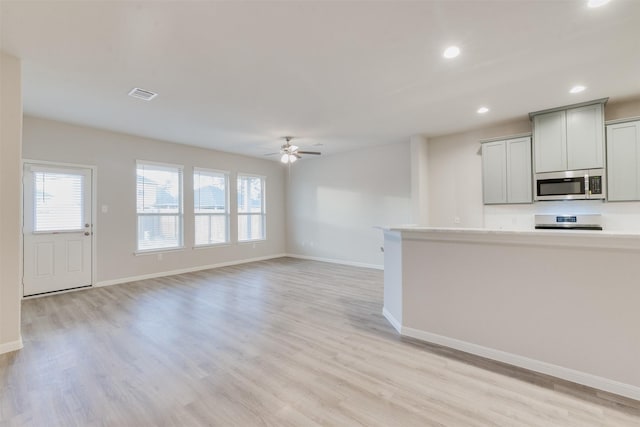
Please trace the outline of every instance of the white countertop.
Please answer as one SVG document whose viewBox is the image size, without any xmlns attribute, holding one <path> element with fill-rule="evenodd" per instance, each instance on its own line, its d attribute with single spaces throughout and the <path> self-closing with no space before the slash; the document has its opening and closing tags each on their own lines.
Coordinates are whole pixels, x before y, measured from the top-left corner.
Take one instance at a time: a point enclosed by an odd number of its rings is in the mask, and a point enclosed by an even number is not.
<svg viewBox="0 0 640 427">
<path fill-rule="evenodd" d="M 397 233 L 407 240 L 444 240 L 451 241 L 538 245 L 546 246 L 591 247 L 640 250 L 640 234 L 601 231 L 593 230 L 551 230 L 547 229 L 535 230 L 518 230 L 475 228 L 428 227 L 408 225 L 378 227 L 386 233 Z"/>
</svg>

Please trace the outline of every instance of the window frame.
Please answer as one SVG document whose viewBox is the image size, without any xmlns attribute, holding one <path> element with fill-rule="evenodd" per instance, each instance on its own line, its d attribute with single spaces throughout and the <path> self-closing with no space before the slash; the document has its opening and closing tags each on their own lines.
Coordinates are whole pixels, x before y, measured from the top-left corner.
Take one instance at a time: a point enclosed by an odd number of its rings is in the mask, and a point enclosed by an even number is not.
<svg viewBox="0 0 640 427">
<path fill-rule="evenodd" d="M 231 242 L 231 234 L 230 230 L 231 226 L 230 221 L 230 171 L 227 171 L 216 169 L 197 167 L 193 166 L 193 217 L 194 221 L 193 228 L 194 233 L 193 244 L 193 249 L 229 245 Z M 208 176 L 223 175 L 225 182 L 225 213 L 197 213 L 195 203 L 195 178 L 197 173 L 202 173 L 210 175 Z M 225 241 L 216 243 L 196 244 L 196 218 L 199 216 L 206 216 L 210 217 L 215 216 L 223 216 L 225 219 Z"/>
<path fill-rule="evenodd" d="M 135 248 L 134 254 L 139 255 L 154 253 L 178 251 L 184 250 L 184 166 L 179 164 L 166 163 L 153 161 L 141 160 L 137 159 L 135 163 L 135 183 L 136 225 Z M 179 183 L 178 188 L 179 192 L 178 201 L 178 213 L 142 213 L 138 212 L 137 200 L 138 194 L 138 169 L 140 165 L 145 165 L 151 167 L 156 167 L 159 169 L 177 169 L 179 174 Z M 178 242 L 177 246 L 143 249 L 139 247 L 140 242 L 139 238 L 140 226 L 139 217 L 148 217 L 175 216 L 178 220 Z"/>
<path fill-rule="evenodd" d="M 238 243 L 253 243 L 267 240 L 267 223 L 266 200 L 266 176 L 248 173 L 242 173 L 238 172 L 236 178 L 236 188 L 237 226 L 236 235 Z M 241 178 L 258 178 L 262 181 L 261 188 L 262 186 L 261 197 L 261 212 L 257 213 L 247 212 L 240 212 L 240 205 L 238 201 L 239 191 L 240 186 L 238 184 Z M 240 218 L 243 216 L 260 216 L 262 220 L 262 235 L 260 238 L 250 239 L 240 239 Z"/>
</svg>

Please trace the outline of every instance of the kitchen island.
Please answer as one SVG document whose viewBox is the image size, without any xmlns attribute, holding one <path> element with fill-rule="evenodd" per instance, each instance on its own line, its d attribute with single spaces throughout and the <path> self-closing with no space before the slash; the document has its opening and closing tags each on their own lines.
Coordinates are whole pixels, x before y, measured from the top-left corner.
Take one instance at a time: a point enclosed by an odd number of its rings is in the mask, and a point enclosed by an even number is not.
<svg viewBox="0 0 640 427">
<path fill-rule="evenodd" d="M 518 231 L 416 227 L 384 227 L 384 315 L 400 334 L 493 359 L 628 397 L 640 400 L 640 235 L 615 234 L 598 231 L 568 231 L 552 230 Z"/>
</svg>

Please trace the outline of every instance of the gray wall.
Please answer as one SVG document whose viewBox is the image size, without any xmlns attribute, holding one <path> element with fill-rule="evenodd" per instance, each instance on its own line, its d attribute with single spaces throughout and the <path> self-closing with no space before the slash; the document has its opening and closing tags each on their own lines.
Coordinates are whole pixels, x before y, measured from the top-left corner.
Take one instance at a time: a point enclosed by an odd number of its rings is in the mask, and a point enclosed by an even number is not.
<svg viewBox="0 0 640 427">
<path fill-rule="evenodd" d="M 433 138 L 428 140 L 428 182 L 429 194 L 428 207 L 429 226 L 483 228 L 482 176 L 481 157 L 479 152 L 481 139 L 530 132 L 529 119 L 524 118 L 515 121 L 466 132 Z"/>
<path fill-rule="evenodd" d="M 287 251 L 293 254 L 342 262 L 382 267 L 383 255 L 380 249 L 383 242 L 382 232 L 373 227 L 392 224 L 408 223 L 411 219 L 411 180 L 410 147 L 408 143 L 372 147 L 367 149 L 313 159 L 306 158 L 291 166 L 287 194 Z"/>
<path fill-rule="evenodd" d="M 284 167 L 277 162 L 224 153 L 185 145 L 171 143 L 26 116 L 24 120 L 24 158 L 29 159 L 97 166 L 97 219 L 95 228 L 97 243 L 97 283 L 112 282 L 134 277 L 283 254 L 285 250 L 285 216 Z M 136 160 L 143 160 L 184 165 L 185 188 L 184 196 L 185 218 L 185 250 L 165 252 L 160 260 L 156 254 L 135 255 L 136 245 Z M 193 166 L 230 171 L 231 227 L 232 244 L 218 247 L 193 249 L 193 194 L 191 188 Z M 237 173 L 248 173 L 266 176 L 267 240 L 255 243 L 237 243 L 232 240 L 236 238 L 235 202 L 235 179 Z M 101 212 L 102 204 L 108 206 L 108 213 Z"/>
<path fill-rule="evenodd" d="M 21 168 L 20 164 L 21 152 L 22 110 L 21 79 L 21 64 L 17 58 L 1 53 L 0 60 L 0 198 L 0 267 L 0 353 L 17 349 L 22 347 L 20 329 L 20 292 L 22 259 L 21 254 L 21 198 L 20 194 L 21 184 Z"/>
<path fill-rule="evenodd" d="M 287 249 L 289 253 L 316 258 L 376 266 L 383 265 L 383 254 L 378 251 L 382 243 L 382 233 L 373 226 L 411 223 L 443 227 L 529 229 L 533 226 L 533 214 L 545 209 L 566 208 L 566 204 L 542 204 L 491 206 L 484 207 L 482 200 L 481 157 L 479 153 L 481 139 L 531 132 L 530 122 L 526 116 L 519 119 L 459 133 L 429 138 L 424 143 L 416 136 L 406 143 L 390 145 L 314 159 L 306 159 L 291 166 L 287 192 Z M 600 212 L 606 216 L 606 227 L 612 231 L 640 231 L 640 203 L 611 203 L 586 206 L 573 203 L 571 207 Z M 620 102 L 610 102 L 605 108 L 606 120 L 640 115 L 640 99 Z"/>
</svg>

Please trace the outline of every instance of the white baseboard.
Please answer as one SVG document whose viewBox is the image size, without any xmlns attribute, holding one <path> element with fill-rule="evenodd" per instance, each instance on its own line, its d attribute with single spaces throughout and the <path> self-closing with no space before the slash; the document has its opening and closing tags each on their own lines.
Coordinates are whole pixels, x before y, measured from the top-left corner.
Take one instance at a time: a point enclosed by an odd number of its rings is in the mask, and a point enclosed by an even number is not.
<svg viewBox="0 0 640 427">
<path fill-rule="evenodd" d="M 566 380 L 640 401 L 640 387 L 635 386 L 583 372 L 559 366 L 499 350 L 494 349 L 452 338 L 416 329 L 405 327 L 398 323 L 396 319 L 391 316 L 392 320 L 385 314 L 390 323 L 399 331 L 401 335 L 444 346 L 505 363 Z"/>
<path fill-rule="evenodd" d="M 292 254 L 281 253 L 279 254 L 253 258 L 237 260 L 213 264 L 173 270 L 120 278 L 96 282 L 92 287 L 99 287 L 108 286 L 136 281 L 163 277 L 192 272 L 241 264 L 284 257 L 288 257 L 311 260 L 359 267 L 377 269 L 383 269 L 383 266 L 363 263 L 324 258 Z"/>
<path fill-rule="evenodd" d="M 92 286 L 99 287 L 108 286 L 125 283 L 142 280 L 157 278 L 198 271 L 242 264 L 253 262 L 285 257 L 289 255 L 283 254 L 277 254 L 260 257 L 237 260 L 219 263 L 174 270 L 127 277 L 97 282 Z"/>
<path fill-rule="evenodd" d="M 286 254 L 287 257 L 324 262 L 345 265 L 357 267 L 375 269 L 379 270 L 383 270 L 384 266 L 382 265 L 364 263 L 344 260 L 328 258 L 319 257 L 303 255 L 295 254 Z"/>
<path fill-rule="evenodd" d="M 398 333 L 402 334 L 402 327 L 401 322 L 392 315 L 386 308 L 387 307 L 383 307 L 382 313 L 383 315 L 390 323 L 396 330 Z"/>
<path fill-rule="evenodd" d="M 0 354 L 2 354 L 22 349 L 23 345 L 22 339 L 21 336 L 18 340 L 0 344 Z"/>
</svg>

